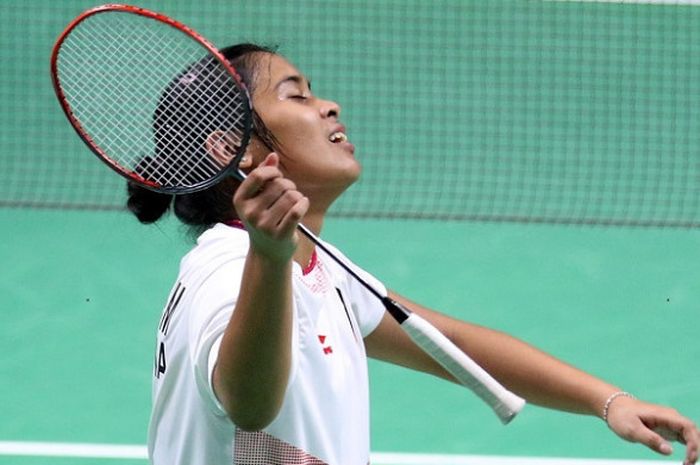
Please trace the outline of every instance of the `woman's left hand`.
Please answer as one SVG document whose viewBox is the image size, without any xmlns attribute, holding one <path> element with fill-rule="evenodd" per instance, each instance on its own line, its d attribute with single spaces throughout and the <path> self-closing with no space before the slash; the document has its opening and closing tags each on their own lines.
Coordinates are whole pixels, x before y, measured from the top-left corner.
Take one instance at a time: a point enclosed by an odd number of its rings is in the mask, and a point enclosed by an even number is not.
<svg viewBox="0 0 700 465">
<path fill-rule="evenodd" d="M 607 419 L 608 426 L 619 436 L 627 441 L 642 443 L 660 454 L 669 455 L 673 452 L 670 442 L 677 441 L 686 446 L 686 456 L 683 465 L 691 465 L 697 463 L 700 444 L 700 431 L 694 423 L 673 409 L 645 402 L 629 397 L 618 397 L 609 407 Z"/>
</svg>

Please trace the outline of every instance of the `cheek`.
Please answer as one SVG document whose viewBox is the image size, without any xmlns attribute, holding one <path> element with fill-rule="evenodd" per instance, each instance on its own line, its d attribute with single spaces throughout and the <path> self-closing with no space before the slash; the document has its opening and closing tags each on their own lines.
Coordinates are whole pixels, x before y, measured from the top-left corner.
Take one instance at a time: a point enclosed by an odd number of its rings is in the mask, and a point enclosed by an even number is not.
<svg viewBox="0 0 700 465">
<path fill-rule="evenodd" d="M 287 111 L 285 112 L 280 112 L 267 122 L 268 128 L 282 146 L 282 148 L 293 152 L 301 150 L 310 143 L 315 143 L 322 140 L 321 133 L 318 129 L 318 122 L 309 111 Z"/>
</svg>

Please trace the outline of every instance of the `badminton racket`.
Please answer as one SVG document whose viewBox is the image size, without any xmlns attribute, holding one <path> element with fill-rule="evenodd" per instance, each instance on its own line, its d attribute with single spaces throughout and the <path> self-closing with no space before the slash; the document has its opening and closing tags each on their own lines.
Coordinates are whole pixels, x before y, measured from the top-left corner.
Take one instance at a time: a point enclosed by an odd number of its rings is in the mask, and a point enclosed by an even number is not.
<svg viewBox="0 0 700 465">
<path fill-rule="evenodd" d="M 252 130 L 252 106 L 245 84 L 235 69 L 215 46 L 191 28 L 161 14 L 130 5 L 107 4 L 85 11 L 69 24 L 56 41 L 51 56 L 51 73 L 54 89 L 63 110 L 76 132 L 98 158 L 127 179 L 154 191 L 169 194 L 186 194 L 210 187 L 228 176 L 246 179 L 238 164 L 246 149 Z M 462 384 L 472 390 L 493 409 L 503 423 L 509 422 L 524 406 L 525 401 L 506 389 L 426 320 L 378 290 L 359 275 L 345 260 L 339 257 L 301 223 L 298 229 L 378 299 L 417 345 L 439 363 Z"/>
</svg>

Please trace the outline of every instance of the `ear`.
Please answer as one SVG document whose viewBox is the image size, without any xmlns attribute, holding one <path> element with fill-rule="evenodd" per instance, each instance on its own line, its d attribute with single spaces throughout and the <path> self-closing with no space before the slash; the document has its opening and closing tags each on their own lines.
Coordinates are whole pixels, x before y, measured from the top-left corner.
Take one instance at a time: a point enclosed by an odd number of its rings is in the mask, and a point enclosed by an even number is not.
<svg viewBox="0 0 700 465">
<path fill-rule="evenodd" d="M 206 139 L 205 146 L 207 153 L 214 159 L 216 163 L 223 167 L 229 165 L 237 153 L 235 149 L 240 143 L 232 134 L 219 130 L 211 133 Z M 239 162 L 238 167 L 243 169 L 249 168 L 252 163 L 252 157 L 245 153 Z"/>
</svg>

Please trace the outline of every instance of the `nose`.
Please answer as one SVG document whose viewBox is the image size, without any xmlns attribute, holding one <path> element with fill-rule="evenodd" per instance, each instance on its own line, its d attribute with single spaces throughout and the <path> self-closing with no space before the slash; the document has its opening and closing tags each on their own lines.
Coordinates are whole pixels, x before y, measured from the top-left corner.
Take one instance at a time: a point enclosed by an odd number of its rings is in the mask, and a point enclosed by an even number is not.
<svg viewBox="0 0 700 465">
<path fill-rule="evenodd" d="M 322 117 L 326 118 L 333 117 L 337 118 L 340 116 L 341 108 L 339 104 L 333 101 L 327 100 L 323 100 L 319 108 Z"/>
</svg>

